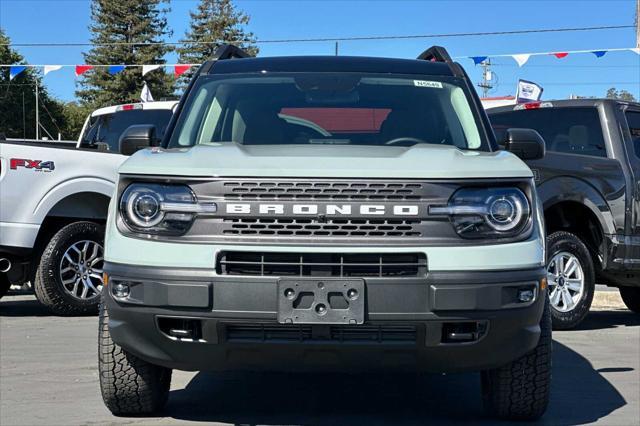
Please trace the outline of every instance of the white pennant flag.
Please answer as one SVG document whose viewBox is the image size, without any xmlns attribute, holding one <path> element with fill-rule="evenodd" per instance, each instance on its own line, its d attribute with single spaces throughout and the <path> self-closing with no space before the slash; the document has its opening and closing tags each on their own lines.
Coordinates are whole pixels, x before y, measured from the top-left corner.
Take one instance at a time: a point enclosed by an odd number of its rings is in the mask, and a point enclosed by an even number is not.
<svg viewBox="0 0 640 426">
<path fill-rule="evenodd" d="M 153 102 L 154 100 L 150 90 L 148 87 L 146 82 L 144 82 L 144 83 L 141 94 L 141 100 L 143 103 L 146 102 Z"/>
<path fill-rule="evenodd" d="M 531 55 L 529 54 L 515 54 L 517 55 L 512 55 L 513 59 L 517 62 L 519 67 L 522 67 L 529 59 Z"/>
<path fill-rule="evenodd" d="M 146 75 L 148 73 L 161 67 L 163 66 L 161 65 L 143 65 L 142 68 L 142 76 Z"/>
<path fill-rule="evenodd" d="M 45 65 L 43 71 L 45 76 L 50 72 L 60 70 L 62 67 L 62 65 Z"/>
<path fill-rule="evenodd" d="M 629 49 L 631 50 L 635 52 L 635 53 L 640 55 L 640 48 L 631 48 L 633 49 Z"/>
</svg>

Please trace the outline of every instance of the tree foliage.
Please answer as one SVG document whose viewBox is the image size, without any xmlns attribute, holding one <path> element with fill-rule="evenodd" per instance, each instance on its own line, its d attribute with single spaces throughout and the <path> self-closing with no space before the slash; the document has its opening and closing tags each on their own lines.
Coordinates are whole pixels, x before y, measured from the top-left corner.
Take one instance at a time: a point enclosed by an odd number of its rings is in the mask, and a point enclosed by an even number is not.
<svg viewBox="0 0 640 426">
<path fill-rule="evenodd" d="M 164 37 L 171 35 L 166 18 L 168 0 L 92 0 L 91 9 L 91 41 L 94 45 L 89 52 L 84 54 L 86 63 L 96 65 L 141 64 L 165 64 L 164 56 L 172 49 L 168 46 L 160 44 L 146 45 L 115 44 L 105 45 L 105 43 L 155 43 L 163 41 Z M 113 75 L 109 74 L 108 68 L 102 67 L 88 71 L 80 81 L 76 96 L 81 99 L 82 104 L 95 108 L 139 100 L 143 82 L 140 67 L 132 67 Z M 170 97 L 174 90 L 174 79 L 162 69 L 157 69 L 143 76 L 155 99 Z"/>
<path fill-rule="evenodd" d="M 616 99 L 626 101 L 635 102 L 636 100 L 634 96 L 629 92 L 623 89 L 619 90 L 615 89 L 617 88 L 611 87 L 613 88 L 608 89 L 606 94 L 606 98 L 612 99 Z"/>
<path fill-rule="evenodd" d="M 41 75 L 33 69 L 28 68 L 11 80 L 9 78 L 9 69 L 0 69 L 0 133 L 4 133 L 7 137 L 33 139 L 36 135 L 36 83 L 38 87 L 38 91 L 40 123 L 45 130 L 40 130 L 41 136 L 56 138 L 60 132 L 63 138 L 74 137 L 66 132 L 66 121 L 62 104 L 50 96 L 43 85 Z M 26 64 L 24 57 L 7 45 L 11 40 L 0 27 L 0 64 Z"/>
<path fill-rule="evenodd" d="M 256 45 L 256 39 L 253 33 L 248 31 L 246 27 L 250 21 L 250 17 L 236 8 L 231 0 L 200 0 L 196 10 L 190 13 L 190 26 L 185 35 L 184 43 L 178 50 L 180 63 L 199 64 L 211 58 L 218 47 L 224 43 L 232 43 L 245 50 L 252 55 L 257 55 L 259 49 Z M 183 82 L 191 76 L 186 73 Z"/>
</svg>

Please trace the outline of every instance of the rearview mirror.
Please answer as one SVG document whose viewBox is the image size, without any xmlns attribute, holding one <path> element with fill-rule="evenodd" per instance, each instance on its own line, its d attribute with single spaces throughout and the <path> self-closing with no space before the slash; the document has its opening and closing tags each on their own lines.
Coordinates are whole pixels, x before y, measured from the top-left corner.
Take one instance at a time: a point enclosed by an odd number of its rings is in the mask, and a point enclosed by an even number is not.
<svg viewBox="0 0 640 426">
<path fill-rule="evenodd" d="M 511 152 L 523 160 L 536 160 L 544 157 L 546 149 L 544 140 L 538 132 L 532 129 L 516 128 L 509 128 L 506 132 L 504 141 L 501 143 L 507 151 Z"/>
<path fill-rule="evenodd" d="M 154 125 L 133 125 L 127 128 L 120 137 L 119 144 L 120 154 L 129 156 L 142 149 L 156 145 L 156 137 L 155 139 L 156 130 Z"/>
</svg>

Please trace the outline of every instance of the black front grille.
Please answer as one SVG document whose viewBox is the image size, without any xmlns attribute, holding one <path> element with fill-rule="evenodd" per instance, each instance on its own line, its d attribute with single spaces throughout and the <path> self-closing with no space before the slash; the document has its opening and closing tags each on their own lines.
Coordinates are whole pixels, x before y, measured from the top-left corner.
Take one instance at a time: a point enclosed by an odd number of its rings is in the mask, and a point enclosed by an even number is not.
<svg viewBox="0 0 640 426">
<path fill-rule="evenodd" d="M 339 344 L 344 343 L 351 344 L 364 343 L 375 344 L 379 343 L 392 344 L 414 344 L 417 340 L 417 327 L 413 325 L 366 325 L 348 326 L 344 325 L 316 326 L 304 325 L 264 324 L 232 324 L 224 325 L 226 341 L 232 343 L 252 343 L 269 342 L 273 343 L 300 342 L 327 342 Z M 318 332 L 314 333 L 314 326 Z"/>
<path fill-rule="evenodd" d="M 422 237 L 422 231 L 418 226 L 419 220 L 378 220 L 358 219 L 348 220 L 342 219 L 323 222 L 310 219 L 257 219 L 236 218 L 232 219 L 224 219 L 223 235 L 289 236 L 347 237 Z"/>
<path fill-rule="evenodd" d="M 360 181 L 356 182 L 342 181 L 297 181 L 243 180 L 241 181 L 224 181 L 223 187 L 225 199 L 238 200 L 257 199 L 296 200 L 302 199 L 309 200 L 387 200 L 391 201 L 406 200 L 420 200 L 423 184 L 418 182 L 372 182 Z"/>
<path fill-rule="evenodd" d="M 422 253 L 357 254 L 349 253 L 308 253 L 298 254 L 294 253 L 250 252 L 224 251 L 219 254 L 216 264 L 217 273 L 221 275 L 278 276 L 307 276 L 330 277 L 417 277 L 425 275 L 427 267 L 426 256 Z"/>
</svg>

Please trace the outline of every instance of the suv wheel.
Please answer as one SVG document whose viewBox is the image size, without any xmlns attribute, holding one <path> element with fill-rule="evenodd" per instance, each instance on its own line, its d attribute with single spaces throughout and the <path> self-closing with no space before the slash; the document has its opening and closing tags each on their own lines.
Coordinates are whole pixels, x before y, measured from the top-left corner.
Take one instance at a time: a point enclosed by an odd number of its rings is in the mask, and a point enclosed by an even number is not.
<svg viewBox="0 0 640 426">
<path fill-rule="evenodd" d="M 547 237 L 547 248 L 548 252 L 547 267 L 550 306 L 551 310 L 553 328 L 562 330 L 576 327 L 584 318 L 589 311 L 594 296 L 595 286 L 595 277 L 594 268 L 590 253 L 585 245 L 576 235 L 562 231 L 554 233 Z"/>
<path fill-rule="evenodd" d="M 481 372 L 481 380 L 484 408 L 490 415 L 507 420 L 535 420 L 543 415 L 548 405 L 550 392 L 552 359 L 552 343 L 551 318 L 548 300 L 544 300 L 545 305 L 540 325 L 541 331 L 540 339 L 537 346 L 533 350 L 505 366 L 492 370 Z"/>
<path fill-rule="evenodd" d="M 103 400 L 108 409 L 115 415 L 119 416 L 130 415 L 148 415 L 159 411 L 165 406 L 169 393 L 172 370 L 148 363 L 127 352 L 116 344 L 111 339 L 108 326 L 109 316 L 106 307 L 102 303 L 99 318 L 98 363 L 100 387 Z"/>
<path fill-rule="evenodd" d="M 0 299 L 7 294 L 11 286 L 11 284 L 6 274 L 4 273 L 0 273 Z"/>
<path fill-rule="evenodd" d="M 102 274 L 104 227 L 92 222 L 75 222 L 64 227 L 57 232 L 44 249 L 36 274 L 34 286 L 37 299 L 55 313 L 61 315 L 87 314 L 96 313 L 103 284 Z"/>
<path fill-rule="evenodd" d="M 640 313 L 640 287 L 620 287 L 619 289 L 621 297 L 628 309 L 636 313 Z"/>
</svg>

